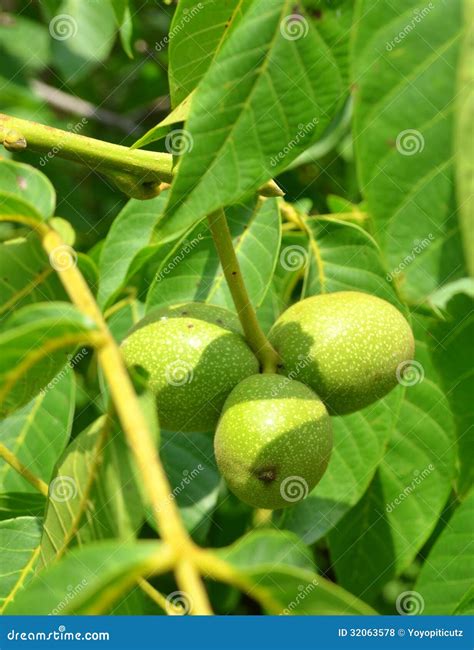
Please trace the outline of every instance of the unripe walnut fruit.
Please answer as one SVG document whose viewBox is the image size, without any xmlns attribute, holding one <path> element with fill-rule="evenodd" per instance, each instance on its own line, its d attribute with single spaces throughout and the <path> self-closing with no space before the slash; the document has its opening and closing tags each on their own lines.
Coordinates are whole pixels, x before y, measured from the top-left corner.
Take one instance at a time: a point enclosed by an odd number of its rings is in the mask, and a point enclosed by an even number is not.
<svg viewBox="0 0 474 650">
<path fill-rule="evenodd" d="M 332 414 L 346 414 L 360 409 L 381 398 L 397 385 L 402 363 L 414 357 L 414 339 L 410 326 L 402 314 L 389 302 L 365 293 L 348 291 L 320 295 L 308 298 L 293 305 L 280 316 L 270 331 L 269 339 L 279 354 L 283 365 L 282 372 L 306 384 L 317 392 Z"/>
<path fill-rule="evenodd" d="M 149 374 L 149 386 L 156 396 L 160 426 L 169 431 L 197 432 L 214 431 L 225 400 L 233 388 L 244 378 L 257 372 L 260 365 L 241 334 L 239 321 L 235 315 L 223 308 L 199 303 L 187 303 L 181 305 L 155 310 L 134 327 L 122 344 L 122 354 L 128 366 L 141 365 Z"/>
<path fill-rule="evenodd" d="M 243 380 L 231 393 L 225 403 L 215 436 L 215 453 L 218 466 L 231 490 L 245 503 L 258 508 L 272 509 L 289 507 L 306 497 L 322 477 L 328 464 L 332 447 L 332 432 L 330 418 L 324 405 L 316 394 L 302 383 L 288 379 L 276 374 L 258 374 Z"/>
</svg>

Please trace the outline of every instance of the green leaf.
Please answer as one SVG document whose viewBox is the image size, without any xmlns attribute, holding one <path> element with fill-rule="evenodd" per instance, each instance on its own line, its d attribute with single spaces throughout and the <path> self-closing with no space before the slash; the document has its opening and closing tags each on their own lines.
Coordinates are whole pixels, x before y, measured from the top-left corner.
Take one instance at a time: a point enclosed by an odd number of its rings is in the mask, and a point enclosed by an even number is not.
<svg viewBox="0 0 474 650">
<path fill-rule="evenodd" d="M 117 34 L 115 14 L 110 2 L 84 2 L 80 0 L 63 0 L 58 12 L 51 20 L 49 24 L 49 30 L 53 40 L 53 50 L 55 63 L 68 82 L 76 82 L 90 73 L 91 69 L 107 59 L 112 49 Z"/>
<path fill-rule="evenodd" d="M 305 266 L 305 281 L 303 291 L 303 297 L 325 293 L 329 293 L 337 291 L 358 290 L 375 295 L 399 306 L 393 287 L 387 280 L 385 271 L 380 258 L 380 252 L 372 237 L 357 225 L 339 221 L 335 219 L 307 218 L 306 222 L 309 229 L 309 255 L 308 262 Z M 306 261 L 302 252 L 302 266 Z"/>
<path fill-rule="evenodd" d="M 474 613 L 474 587 L 471 587 L 466 593 L 465 597 L 461 601 L 453 613 L 456 615 L 468 615 L 472 616 Z"/>
<path fill-rule="evenodd" d="M 169 132 L 169 127 L 184 121 L 186 120 L 189 114 L 193 92 L 179 104 L 168 115 L 133 144 L 132 149 L 143 147 L 164 137 Z"/>
<path fill-rule="evenodd" d="M 128 0 L 109 0 L 110 3 L 114 11 L 117 20 L 119 25 L 123 22 L 125 14 L 128 8 L 129 3 Z"/>
<path fill-rule="evenodd" d="M 467 296 L 463 294 L 456 294 L 445 306 L 445 320 L 435 322 L 430 329 L 430 347 L 434 362 L 440 377 L 441 384 L 449 401 L 455 420 L 457 432 L 459 474 L 456 487 L 461 496 L 466 493 L 474 482 L 474 467 L 472 461 L 474 453 L 474 407 L 472 397 L 474 393 L 474 353 L 472 345 L 474 338 L 474 296 Z"/>
<path fill-rule="evenodd" d="M 207 0 L 197 3 L 193 0 L 181 0 L 176 9 L 170 29 L 170 35 L 157 44 L 158 52 L 169 43 L 169 77 L 171 102 L 174 109 L 161 121 L 134 144 L 133 148 L 142 147 L 164 137 L 169 131 L 169 127 L 187 120 L 190 110 L 195 88 L 209 67 L 212 61 L 226 39 L 242 17 L 252 0 L 225 0 L 217 3 L 213 0 Z M 200 56 L 195 56 L 197 41 Z"/>
<path fill-rule="evenodd" d="M 437 310 L 446 311 L 448 310 L 448 305 L 453 298 L 462 294 L 474 298 L 474 278 L 462 278 L 442 286 L 429 296 L 428 303 Z"/>
<path fill-rule="evenodd" d="M 99 543 L 91 544 L 84 548 L 72 550 L 66 557 L 39 573 L 8 607 L 5 613 L 14 615 L 83 614 L 98 614 L 104 611 L 134 584 L 136 579 L 153 571 L 160 556 L 161 544 L 149 541 L 130 543 L 119 541 L 105 541 Z"/>
<path fill-rule="evenodd" d="M 0 334 L 0 405 L 4 415 L 25 404 L 42 389 L 52 382 L 68 360 L 68 354 L 72 354 L 77 346 L 87 344 L 91 339 L 96 327 L 89 317 L 85 316 L 68 303 L 38 303 L 24 307 L 16 312 L 6 321 Z"/>
<path fill-rule="evenodd" d="M 252 0 L 227 0 L 217 3 L 213 0 L 207 0 L 197 3 L 193 0 L 181 0 L 175 11 L 169 33 L 170 35 L 157 44 L 158 52 L 169 43 L 169 79 L 172 110 L 166 117 L 137 141 L 132 148 L 142 147 L 164 137 L 169 131 L 169 127 L 187 120 L 195 88 L 209 67 L 216 54 L 226 39 L 242 17 Z M 199 42 L 199 57 L 195 56 L 196 42 Z"/>
<path fill-rule="evenodd" d="M 156 198 L 146 201 L 131 199 L 115 219 L 106 239 L 101 252 L 99 268 L 100 283 L 98 293 L 98 303 L 103 307 L 109 305 L 125 283 L 131 266 L 137 255 L 150 243 L 153 230 L 162 215 L 165 203 L 166 193 L 162 193 Z"/>
<path fill-rule="evenodd" d="M 260 601 L 267 613 L 320 615 L 341 614 L 376 614 L 371 608 L 340 587 L 318 575 L 312 570 L 307 550 L 295 537 L 286 533 L 273 532 L 251 533 L 231 546 L 217 553 L 237 569 L 253 585 L 248 594 Z"/>
<path fill-rule="evenodd" d="M 155 603 L 146 597 L 144 593 L 138 585 L 136 585 L 126 594 L 117 601 L 110 610 L 106 612 L 106 615 L 123 616 L 143 616 L 145 614 L 157 615 L 157 607 Z"/>
<path fill-rule="evenodd" d="M 171 303 L 190 300 L 203 301 L 223 306 L 233 310 L 234 306 L 207 223 L 199 224 L 182 239 L 162 262 L 157 269 L 154 281 L 150 287 L 147 300 L 147 309 Z M 280 237 L 280 218 L 276 199 L 267 199 L 262 203 L 234 206 L 225 210 L 243 277 L 252 303 L 257 307 L 262 303 L 272 278 L 277 260 Z"/>
<path fill-rule="evenodd" d="M 20 238 L 0 244 L 0 323 L 9 316 L 13 309 L 18 309 L 30 303 L 66 299 L 66 295 L 59 278 L 52 267 L 37 235 L 33 232 L 28 232 L 25 238 Z"/>
<path fill-rule="evenodd" d="M 472 532 L 474 517 L 474 493 L 472 489 L 467 498 L 457 509 L 436 542 L 424 563 L 414 589 L 419 592 L 424 600 L 424 606 L 423 615 L 442 615 L 453 614 L 471 588 L 474 575 L 474 553 L 472 547 Z"/>
<path fill-rule="evenodd" d="M 15 187 L 10 187 L 9 192 L 3 191 L 0 192 L 0 214 L 3 218 L 8 215 L 12 215 L 12 223 L 14 223 L 13 216 L 22 216 L 37 220 L 42 220 L 42 216 L 31 203 L 20 197 L 17 192 L 13 191 Z"/>
<path fill-rule="evenodd" d="M 472 154 L 472 142 L 474 138 L 474 3 L 470 0 L 463 0 L 465 32 L 458 65 L 458 80 L 456 101 L 457 105 L 455 139 L 455 154 L 457 193 L 459 208 L 459 219 L 467 268 L 471 277 L 474 276 L 474 231 L 472 227 L 472 215 L 474 211 L 474 164 Z"/>
<path fill-rule="evenodd" d="M 21 517 L 0 521 L 0 547 L 2 551 L 2 561 L 0 573 L 0 613 L 5 608 L 15 602 L 16 597 L 32 578 L 34 567 L 38 556 L 41 531 L 41 520 L 34 517 Z"/>
<path fill-rule="evenodd" d="M 133 27 L 131 14 L 128 0 L 109 0 L 116 17 L 117 24 L 119 28 L 122 46 L 125 52 L 130 59 L 133 59 L 133 54 L 131 46 L 131 41 L 133 33 Z"/>
<path fill-rule="evenodd" d="M 350 131 L 352 118 L 352 102 L 350 98 L 335 117 L 325 132 L 319 140 L 296 158 L 288 167 L 288 169 L 293 169 L 302 165 L 318 161 L 336 148 Z M 325 198 L 329 204 L 328 197 Z"/>
<path fill-rule="evenodd" d="M 23 68 L 30 72 L 37 72 L 47 66 L 50 61 L 51 56 L 50 49 L 50 38 L 47 27 L 36 21 L 31 20 L 15 12 L 16 15 L 4 13 L 2 17 L 2 22 L 0 26 L 0 50 L 2 50 L 1 57 L 3 58 L 6 54 L 13 59 L 20 68 Z"/>
<path fill-rule="evenodd" d="M 172 106 L 176 107 L 195 89 L 209 67 L 216 53 L 240 19 L 250 3 L 249 0 L 223 0 L 219 2 L 212 0 L 204 0 L 198 3 L 194 0 L 180 0 L 173 17 L 168 37 L 159 44 L 161 50 L 169 41 L 169 81 Z"/>
<path fill-rule="evenodd" d="M 269 331 L 277 318 L 293 301 L 293 295 L 304 273 L 304 266 L 307 260 L 308 252 L 308 241 L 303 232 L 299 231 L 283 232 L 278 259 L 270 286 L 262 303 L 257 312 L 258 319 L 265 332 Z M 301 294 L 301 290 L 296 293 Z"/>
<path fill-rule="evenodd" d="M 8 492 L 6 493 L 0 493 L 0 521 L 26 516 L 35 517 L 42 517 L 45 509 L 46 501 L 44 496 L 36 493 L 18 492 Z"/>
<path fill-rule="evenodd" d="M 426 335 L 421 317 L 415 322 L 416 346 L 416 361 L 406 379 L 405 395 L 400 407 L 396 425 L 377 473 L 366 493 L 356 506 L 350 510 L 329 535 L 331 555 L 338 580 L 342 586 L 370 601 L 378 592 L 381 586 L 403 570 L 410 564 L 433 530 L 447 500 L 455 473 L 455 435 L 453 421 L 448 401 L 439 386 L 439 379 L 430 358 Z"/>
<path fill-rule="evenodd" d="M 289 25 L 294 19 L 291 0 L 260 0 L 252 4 L 224 44 L 196 90 L 186 128 L 187 152 L 180 161 L 171 192 L 165 219 L 158 229 L 160 236 L 167 237 L 178 231 L 183 231 L 201 218 L 222 206 L 239 202 L 285 168 L 321 135 L 337 108 L 341 89 L 340 75 L 330 51 L 305 18 L 297 19 L 305 34 L 295 40 L 289 32 Z"/>
<path fill-rule="evenodd" d="M 260 568 L 264 565 L 294 567 L 314 571 L 315 567 L 310 551 L 297 536 L 291 533 L 269 530 L 263 531 L 253 531 L 242 537 L 230 547 L 220 552 L 232 565 L 244 571 L 256 567 Z"/>
<path fill-rule="evenodd" d="M 55 379 L 54 384 L 20 409 L 0 422 L 0 441 L 34 474 L 49 485 L 55 465 L 66 446 L 70 436 L 74 411 L 75 387 L 74 374 L 70 366 L 66 366 Z M 27 481 L 4 461 L 0 459 L 0 493 L 24 492 L 30 495 L 35 490 Z"/>
<path fill-rule="evenodd" d="M 199 540 L 204 540 L 211 523 L 210 514 L 216 505 L 221 479 L 214 460 L 212 435 L 196 433 L 188 434 L 182 433 L 178 435 L 174 433 L 162 432 L 161 456 L 172 490 L 170 499 L 175 500 L 186 528 Z"/>
<path fill-rule="evenodd" d="M 128 5 L 125 10 L 122 22 L 119 27 L 120 40 L 124 51 L 130 59 L 134 58 L 132 47 L 133 29 L 133 25 L 132 16 Z"/>
<path fill-rule="evenodd" d="M 62 556 L 67 548 L 74 545 L 83 545 L 95 540 L 117 538 L 127 541 L 133 538 L 144 518 L 141 496 L 136 484 L 134 470 L 130 459 L 129 450 L 121 431 L 112 428 L 106 417 L 102 416 L 76 437 L 68 447 L 51 482 L 41 545 L 41 560 L 43 565 L 48 564 L 58 556 Z"/>
<path fill-rule="evenodd" d="M 144 317 L 145 313 L 144 305 L 133 298 L 119 309 L 115 311 L 107 318 L 107 322 L 109 329 L 117 342 L 122 342 L 129 330 L 135 325 Z"/>
<path fill-rule="evenodd" d="M 459 261 L 459 231 L 454 218 L 453 191 L 453 113 L 455 92 L 455 73 L 461 30 L 460 0 L 424 6 L 420 11 L 417 0 L 407 0 L 394 4 L 389 0 L 374 3 L 370 0 L 359 0 L 355 20 L 357 26 L 353 41 L 353 82 L 355 90 L 354 134 L 361 186 L 389 269 L 397 272 L 400 287 L 407 298 L 414 301 L 422 300 L 440 284 L 464 274 Z"/>
<path fill-rule="evenodd" d="M 0 160 L 0 193 L 6 193 L 13 194 L 19 197 L 29 204 L 35 212 L 39 213 L 44 220 L 48 219 L 53 216 L 56 202 L 56 195 L 53 186 L 47 177 L 32 166 L 8 160 Z"/>
<path fill-rule="evenodd" d="M 312 18 L 315 27 L 330 49 L 337 63 L 344 84 L 344 88 L 349 89 L 350 77 L 350 39 L 352 31 L 352 24 L 354 8 L 354 3 L 350 0 L 345 0 L 336 7 L 326 6 Z"/>
</svg>

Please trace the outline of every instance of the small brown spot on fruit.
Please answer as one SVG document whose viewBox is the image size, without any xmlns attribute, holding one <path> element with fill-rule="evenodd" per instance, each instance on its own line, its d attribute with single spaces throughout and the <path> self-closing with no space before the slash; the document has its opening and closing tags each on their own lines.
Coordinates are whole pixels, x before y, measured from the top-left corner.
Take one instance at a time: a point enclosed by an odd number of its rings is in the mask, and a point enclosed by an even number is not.
<svg viewBox="0 0 474 650">
<path fill-rule="evenodd" d="M 270 483 L 276 480 L 277 473 L 275 467 L 267 467 L 258 469 L 255 473 L 257 478 L 264 483 Z"/>
</svg>

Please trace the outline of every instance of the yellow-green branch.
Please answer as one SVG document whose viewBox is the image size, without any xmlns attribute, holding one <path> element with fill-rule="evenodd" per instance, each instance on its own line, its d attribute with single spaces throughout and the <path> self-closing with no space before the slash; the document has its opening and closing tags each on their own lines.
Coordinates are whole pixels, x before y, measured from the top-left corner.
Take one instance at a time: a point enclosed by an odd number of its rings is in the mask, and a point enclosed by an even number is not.
<svg viewBox="0 0 474 650">
<path fill-rule="evenodd" d="M 117 414 L 136 462 L 146 490 L 161 537 L 176 553 L 176 578 L 181 589 L 190 596 L 193 605 L 191 613 L 202 614 L 212 613 L 206 592 L 199 573 L 191 559 L 194 545 L 185 528 L 174 500 L 169 498 L 171 488 L 162 465 L 146 420 L 143 414 L 119 349 L 87 284 L 78 268 L 74 264 L 58 272 L 59 277 L 71 300 L 82 313 L 89 316 L 95 323 L 98 329 L 96 344 L 99 362 L 108 383 Z M 16 221 L 34 228 L 40 236 L 46 253 L 50 256 L 57 248 L 65 245 L 60 235 L 45 223 L 19 215 L 0 215 L 0 221 Z"/>
<path fill-rule="evenodd" d="M 225 583 L 235 587 L 246 594 L 250 597 L 258 602 L 271 614 L 281 614 L 282 610 L 281 603 L 273 597 L 268 590 L 254 583 L 245 576 L 240 573 L 231 565 L 221 558 L 205 549 L 198 549 L 196 552 L 196 562 L 202 574 L 213 580 Z"/>
<path fill-rule="evenodd" d="M 0 113 L 0 141 L 8 151 L 19 152 L 28 149 L 44 154 L 43 159 L 47 161 L 51 158 L 58 157 L 82 164 L 109 177 L 128 196 L 139 199 L 150 199 L 159 194 L 172 180 L 174 172 L 173 167 L 173 158 L 171 154 L 129 148 L 45 125 Z M 272 179 L 261 188 L 260 193 L 265 196 L 282 196 L 283 192 Z"/>
<path fill-rule="evenodd" d="M 178 558 L 176 568 L 177 578 L 182 589 L 191 592 L 196 613 L 205 614 L 210 613 L 208 598 L 199 575 L 194 566 L 186 558 L 192 543 L 182 522 L 174 500 L 169 499 L 171 488 L 159 457 L 145 418 L 142 412 L 131 381 L 117 345 L 83 277 L 75 265 L 60 271 L 59 276 L 72 302 L 84 313 L 92 318 L 103 335 L 104 341 L 98 351 L 98 359 L 107 380 L 115 407 L 141 475 L 150 500 L 155 519 L 163 540 L 176 549 Z M 51 254 L 57 247 L 64 244 L 57 231 L 51 230 L 43 238 L 42 242 L 47 254 Z"/>
</svg>

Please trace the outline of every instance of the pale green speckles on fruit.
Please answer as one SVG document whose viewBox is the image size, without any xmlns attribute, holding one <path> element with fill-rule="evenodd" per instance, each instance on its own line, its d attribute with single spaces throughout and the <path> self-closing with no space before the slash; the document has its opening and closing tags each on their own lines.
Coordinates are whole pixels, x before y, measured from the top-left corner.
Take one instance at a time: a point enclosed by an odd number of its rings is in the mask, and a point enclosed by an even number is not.
<svg viewBox="0 0 474 650">
<path fill-rule="evenodd" d="M 215 453 L 219 469 L 231 489 L 241 500 L 254 507 L 272 509 L 288 507 L 305 497 L 319 481 L 326 470 L 332 447 L 332 435 L 330 418 L 324 405 L 311 389 L 297 381 L 292 381 L 275 374 L 260 374 L 245 379 L 233 390 L 226 401 L 217 429 L 215 439 Z"/>
<path fill-rule="evenodd" d="M 371 295 L 359 292 L 337 292 L 308 298 L 292 306 L 280 316 L 270 331 L 269 337 L 271 342 L 281 356 L 284 373 L 303 382 L 315 390 L 332 413 L 343 414 L 358 410 L 381 398 L 397 385 L 397 367 L 404 361 L 414 358 L 414 338 L 408 322 L 396 308 L 386 301 Z"/>
<path fill-rule="evenodd" d="M 189 317 L 204 321 L 221 327 L 239 334 L 243 334 L 238 316 L 227 309 L 218 306 L 195 302 L 187 302 L 159 308 L 153 310 L 148 314 L 130 330 L 129 334 L 137 330 L 150 323 L 154 323 L 158 318 L 176 318 Z"/>
<path fill-rule="evenodd" d="M 158 414 L 161 427 L 170 431 L 202 432 L 214 430 L 225 400 L 230 392 L 241 380 L 258 371 L 259 363 L 239 332 L 238 318 L 229 311 L 215 306 L 194 303 L 189 303 L 154 311 L 134 327 L 122 344 L 122 352 L 127 365 L 141 365 L 149 374 L 149 385 L 157 398 Z"/>
</svg>

